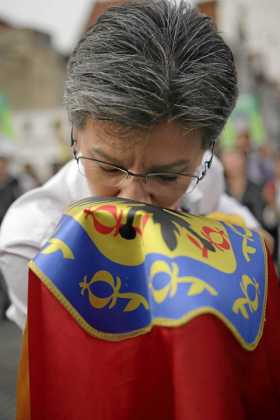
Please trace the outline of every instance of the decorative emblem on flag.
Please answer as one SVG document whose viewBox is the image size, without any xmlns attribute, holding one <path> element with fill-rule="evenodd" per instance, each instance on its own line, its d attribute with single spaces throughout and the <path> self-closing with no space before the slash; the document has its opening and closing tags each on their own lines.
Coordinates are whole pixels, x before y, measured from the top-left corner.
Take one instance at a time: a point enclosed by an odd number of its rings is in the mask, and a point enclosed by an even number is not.
<svg viewBox="0 0 280 420">
<path fill-rule="evenodd" d="M 104 339 L 119 340 L 148 332 L 154 325 L 179 326 L 197 316 L 208 313 L 216 315 L 231 330 L 242 346 L 249 350 L 256 348 L 262 333 L 267 289 L 266 257 L 262 240 L 258 234 L 243 227 L 230 225 L 209 219 L 176 212 L 122 199 L 90 199 L 77 202 L 66 212 L 55 233 L 35 259 L 30 266 L 83 328 L 90 334 Z"/>
</svg>

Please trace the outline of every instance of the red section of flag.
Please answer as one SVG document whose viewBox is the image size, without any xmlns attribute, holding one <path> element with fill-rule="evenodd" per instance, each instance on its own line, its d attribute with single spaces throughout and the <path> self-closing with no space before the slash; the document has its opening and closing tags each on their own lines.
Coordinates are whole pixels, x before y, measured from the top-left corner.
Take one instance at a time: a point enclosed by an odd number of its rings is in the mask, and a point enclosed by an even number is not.
<svg viewBox="0 0 280 420">
<path fill-rule="evenodd" d="M 29 311 L 29 348 L 31 403 L 31 420 L 78 420 L 155 420 L 206 420 L 279 419 L 280 380 L 280 298 L 273 266 L 269 265 L 269 295 L 264 334 L 257 349 L 252 352 L 244 350 L 223 323 L 211 315 L 200 316 L 178 328 L 154 327 L 151 333 L 119 342 L 108 342 L 88 336 L 34 274 L 30 272 Z M 27 420 L 19 415 L 18 420 Z"/>
</svg>

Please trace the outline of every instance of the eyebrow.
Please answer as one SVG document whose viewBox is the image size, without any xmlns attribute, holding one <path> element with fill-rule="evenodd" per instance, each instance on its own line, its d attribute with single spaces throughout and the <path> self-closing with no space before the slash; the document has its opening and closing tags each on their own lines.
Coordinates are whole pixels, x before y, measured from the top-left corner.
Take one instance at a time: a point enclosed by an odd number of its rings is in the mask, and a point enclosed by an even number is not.
<svg viewBox="0 0 280 420">
<path fill-rule="evenodd" d="M 114 157 L 107 155 L 107 153 L 100 149 L 96 147 L 92 147 L 91 150 L 92 153 L 94 153 L 94 155 L 99 155 L 97 156 L 106 161 L 106 163 L 110 163 L 120 167 L 121 168 L 125 169 L 123 165 L 119 160 Z"/>
<path fill-rule="evenodd" d="M 183 159 L 170 163 L 161 165 L 157 165 L 153 166 L 146 171 L 148 173 L 172 172 L 180 172 L 185 170 L 189 168 L 190 164 L 190 160 L 181 160 Z M 122 162 L 117 159 L 116 158 L 109 155 L 107 153 L 100 149 L 95 147 L 92 147 L 91 151 L 96 155 L 102 159 L 104 159 L 106 163 L 110 163 L 114 165 L 118 166 L 123 169 L 126 169 Z"/>
<path fill-rule="evenodd" d="M 190 161 L 188 160 L 179 160 L 172 163 L 162 165 L 158 165 L 154 166 L 149 169 L 149 172 L 180 172 L 185 170 L 189 167 L 190 163 Z"/>
</svg>

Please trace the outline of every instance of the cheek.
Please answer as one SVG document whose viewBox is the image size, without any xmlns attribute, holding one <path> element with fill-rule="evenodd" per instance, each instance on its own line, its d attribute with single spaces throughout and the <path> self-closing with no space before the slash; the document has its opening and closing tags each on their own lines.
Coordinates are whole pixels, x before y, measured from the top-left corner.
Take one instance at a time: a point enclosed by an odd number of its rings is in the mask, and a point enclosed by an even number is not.
<svg viewBox="0 0 280 420">
<path fill-rule="evenodd" d="M 86 165 L 84 166 L 83 167 L 83 175 L 87 180 L 88 186 L 92 195 L 94 196 L 113 197 L 117 196 L 119 192 L 117 188 L 111 185 L 110 180 L 105 182 L 99 172 L 91 170 L 93 169 L 87 165 Z"/>
<path fill-rule="evenodd" d="M 118 189 L 115 188 L 109 185 L 104 186 L 104 185 L 99 183 L 98 181 L 94 180 L 94 182 L 88 177 L 87 176 L 87 180 L 89 188 L 91 192 L 94 196 L 109 197 L 115 197 L 117 196 L 119 192 Z"/>
</svg>

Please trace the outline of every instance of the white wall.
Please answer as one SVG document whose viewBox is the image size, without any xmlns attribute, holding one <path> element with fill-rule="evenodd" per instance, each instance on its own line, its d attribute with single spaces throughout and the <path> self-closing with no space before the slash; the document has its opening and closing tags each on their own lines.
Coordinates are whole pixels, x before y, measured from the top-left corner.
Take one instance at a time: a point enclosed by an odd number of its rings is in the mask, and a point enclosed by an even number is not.
<svg viewBox="0 0 280 420">
<path fill-rule="evenodd" d="M 63 108 L 38 111 L 21 111 L 12 113 L 12 118 L 15 135 L 13 140 L 16 147 L 16 152 L 15 156 L 16 160 L 19 164 L 24 163 L 32 163 L 42 181 L 46 179 L 50 176 L 52 163 L 62 161 L 71 156 L 70 149 L 68 142 L 70 134 L 70 129 L 66 113 Z M 55 128 L 59 120 L 60 124 L 59 129 Z"/>
<path fill-rule="evenodd" d="M 260 53 L 264 58 L 263 62 L 265 67 L 266 74 L 280 84 L 280 0 L 220 0 L 219 5 L 219 26 L 225 37 L 229 41 L 233 41 L 236 39 L 237 27 L 239 16 L 244 20 L 246 30 L 248 47 L 252 53 Z"/>
</svg>

